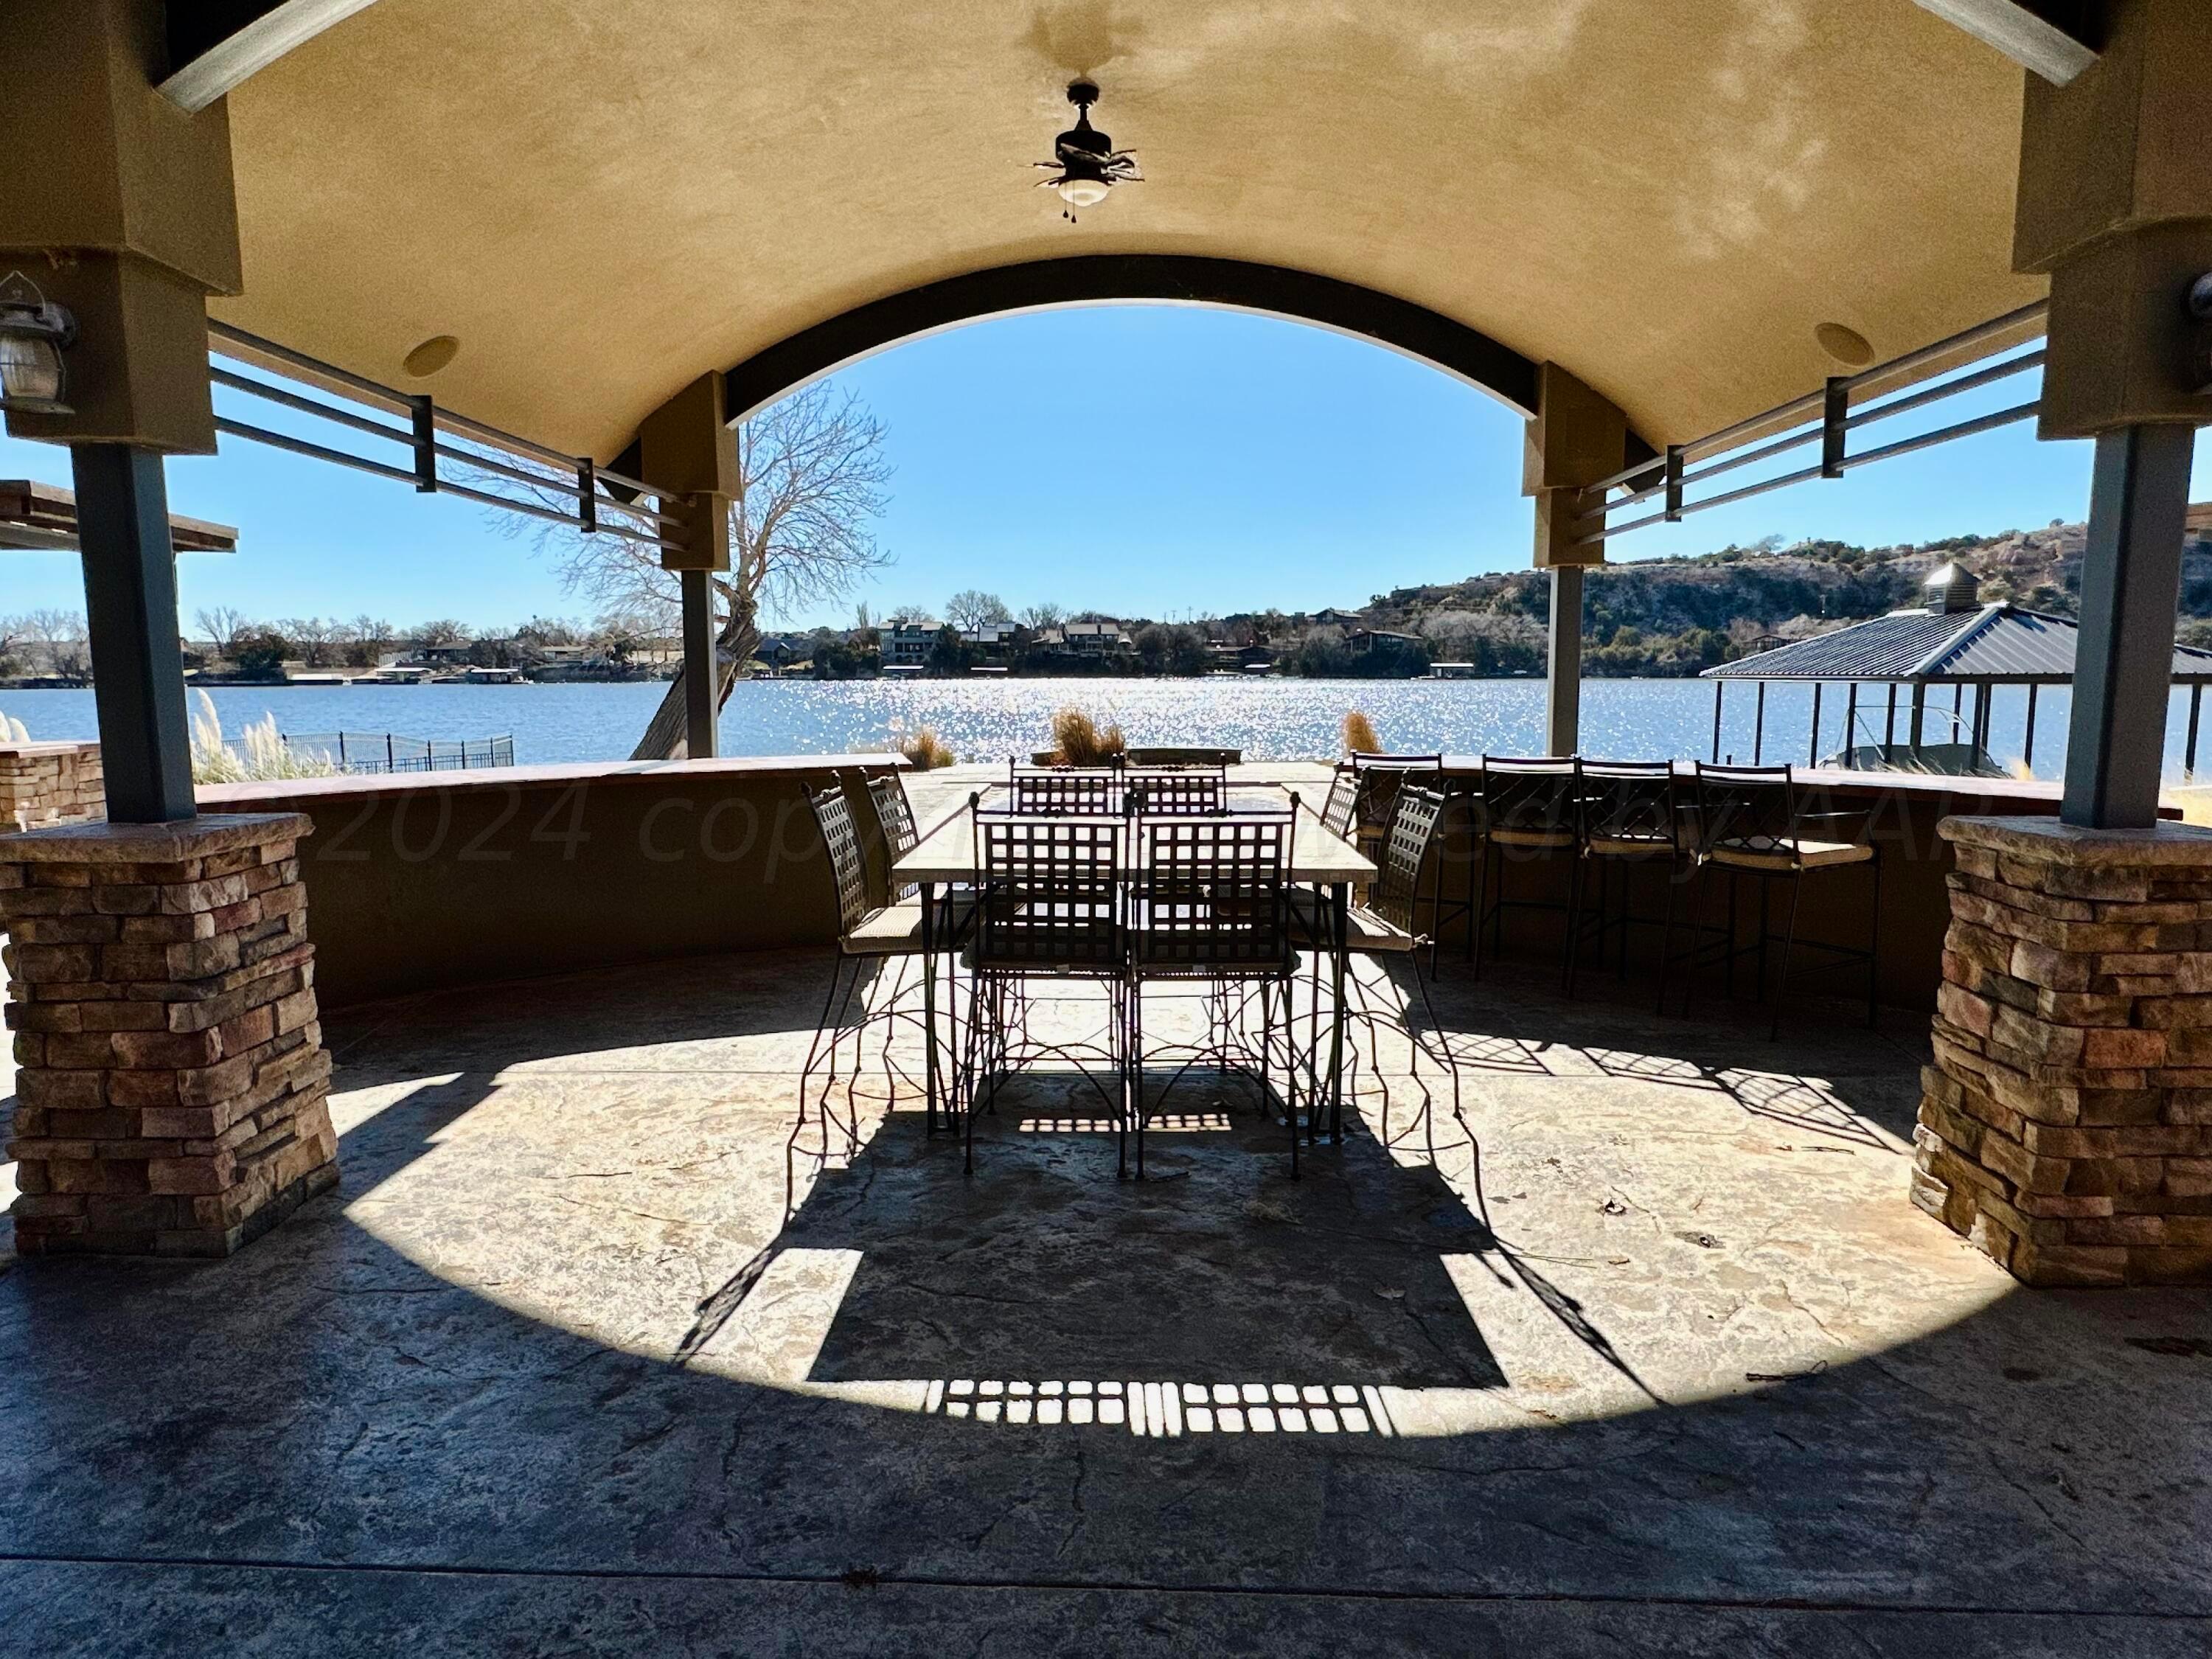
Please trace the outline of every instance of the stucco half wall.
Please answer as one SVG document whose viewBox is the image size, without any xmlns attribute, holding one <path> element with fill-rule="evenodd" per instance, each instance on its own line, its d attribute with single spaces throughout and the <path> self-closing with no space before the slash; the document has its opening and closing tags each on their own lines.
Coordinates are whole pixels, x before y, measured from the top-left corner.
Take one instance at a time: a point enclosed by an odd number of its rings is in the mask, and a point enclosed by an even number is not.
<svg viewBox="0 0 2212 1659">
<path fill-rule="evenodd" d="M 301 811 L 316 827 L 300 849 L 322 1003 L 331 1007 L 432 989 L 697 954 L 829 942 L 836 934 L 836 910 L 830 870 L 805 795 L 842 775 L 872 860 L 879 858 L 862 779 L 905 766 L 897 755 L 855 754 L 687 762 L 604 763 L 210 786 L 198 792 L 204 811 Z"/>
</svg>

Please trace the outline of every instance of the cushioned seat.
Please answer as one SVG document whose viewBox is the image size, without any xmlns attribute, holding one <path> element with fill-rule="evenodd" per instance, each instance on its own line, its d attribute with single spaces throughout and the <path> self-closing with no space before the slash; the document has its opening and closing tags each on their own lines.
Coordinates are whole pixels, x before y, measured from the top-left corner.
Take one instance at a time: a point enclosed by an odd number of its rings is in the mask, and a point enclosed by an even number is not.
<svg viewBox="0 0 2212 1659">
<path fill-rule="evenodd" d="M 1503 827 L 1491 829 L 1484 832 L 1486 839 L 1502 846 L 1562 849 L 1572 847 L 1576 840 L 1573 830 L 1565 829 L 1519 829 Z"/>
<path fill-rule="evenodd" d="M 1352 951 L 1374 954 L 1411 952 L 1425 941 L 1396 926 L 1370 908 L 1347 907 L 1347 945 Z M 1292 894 L 1292 912 L 1306 939 L 1318 940 L 1320 929 L 1326 921 L 1326 902 L 1317 902 L 1312 894 L 1302 891 Z"/>
<path fill-rule="evenodd" d="M 922 909 L 918 899 L 889 905 L 872 912 L 842 937 L 841 944 L 851 954 L 891 954 L 918 953 L 921 948 Z"/>
<path fill-rule="evenodd" d="M 1726 866 L 1754 870 L 1783 871 L 1843 866 L 1868 861 L 1874 857 L 1874 848 L 1869 844 L 1786 838 L 1753 842 L 1720 842 L 1706 851 L 1710 861 Z"/>
<path fill-rule="evenodd" d="M 1644 857 L 1673 853 L 1675 844 L 1664 836 L 1592 836 L 1586 844 L 1589 852 L 1601 856 Z"/>
</svg>

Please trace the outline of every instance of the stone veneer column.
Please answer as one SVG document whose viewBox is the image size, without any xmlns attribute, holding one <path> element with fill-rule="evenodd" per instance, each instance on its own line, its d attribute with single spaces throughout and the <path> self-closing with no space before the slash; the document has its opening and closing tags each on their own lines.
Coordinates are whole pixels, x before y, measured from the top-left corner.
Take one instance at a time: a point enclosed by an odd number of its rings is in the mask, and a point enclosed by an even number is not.
<svg viewBox="0 0 2212 1659">
<path fill-rule="evenodd" d="M 81 822 L 104 817 L 105 799 L 100 744 L 88 742 L 0 744 L 0 836 L 57 823 Z"/>
<path fill-rule="evenodd" d="M 15 1246 L 20 1253 L 226 1255 L 337 1181 L 334 1138 L 326 1106 L 331 1060 L 321 1042 L 296 846 L 313 825 L 302 814 L 204 817 L 173 824 L 100 824 L 50 829 L 0 839 L 0 923 L 9 935 L 8 1024 L 17 1032 Z"/>
<path fill-rule="evenodd" d="M 1912 1199 L 2030 1285 L 2212 1284 L 2212 831 L 2170 823 L 2148 830 L 2087 830 L 2040 818 L 1949 818 L 1940 828 L 1957 855 L 1931 1066 L 1924 1071 Z"/>
</svg>

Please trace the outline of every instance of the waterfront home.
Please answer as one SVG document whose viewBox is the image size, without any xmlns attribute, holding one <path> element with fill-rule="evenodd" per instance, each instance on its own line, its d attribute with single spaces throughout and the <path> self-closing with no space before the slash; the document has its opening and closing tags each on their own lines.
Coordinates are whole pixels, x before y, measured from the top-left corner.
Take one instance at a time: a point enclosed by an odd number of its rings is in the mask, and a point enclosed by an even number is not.
<svg viewBox="0 0 2212 1659">
<path fill-rule="evenodd" d="M 939 644 L 945 624 L 936 620 L 918 620 L 896 623 L 883 632 L 882 656 L 884 667 L 913 670 L 927 668 L 931 654 Z"/>
</svg>

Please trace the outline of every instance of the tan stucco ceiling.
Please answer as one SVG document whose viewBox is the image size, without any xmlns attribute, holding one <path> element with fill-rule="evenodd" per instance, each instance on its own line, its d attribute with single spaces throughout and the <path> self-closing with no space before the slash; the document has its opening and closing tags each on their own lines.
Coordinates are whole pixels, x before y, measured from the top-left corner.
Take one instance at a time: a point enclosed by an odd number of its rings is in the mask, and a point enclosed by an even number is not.
<svg viewBox="0 0 2212 1659">
<path fill-rule="evenodd" d="M 1886 358 L 2039 297 L 2008 264 L 2022 72 L 1906 0 L 379 0 L 231 94 L 247 292 L 216 307 L 224 319 L 398 385 L 408 349 L 430 335 L 458 336 L 459 356 L 424 387 L 456 409 L 573 451 L 611 455 L 674 389 L 858 303 L 963 270 L 1079 252 L 1177 252 L 1246 258 L 1340 277 L 1425 305 L 1589 380 L 1655 442 L 1693 437 L 1814 386 L 1838 368 L 1814 342 L 1817 323 L 1846 323 Z M 1070 227 L 1031 169 L 1068 115 L 1062 88 L 1080 70 L 1103 86 L 1097 123 L 1139 155 L 1147 179 Z"/>
</svg>

